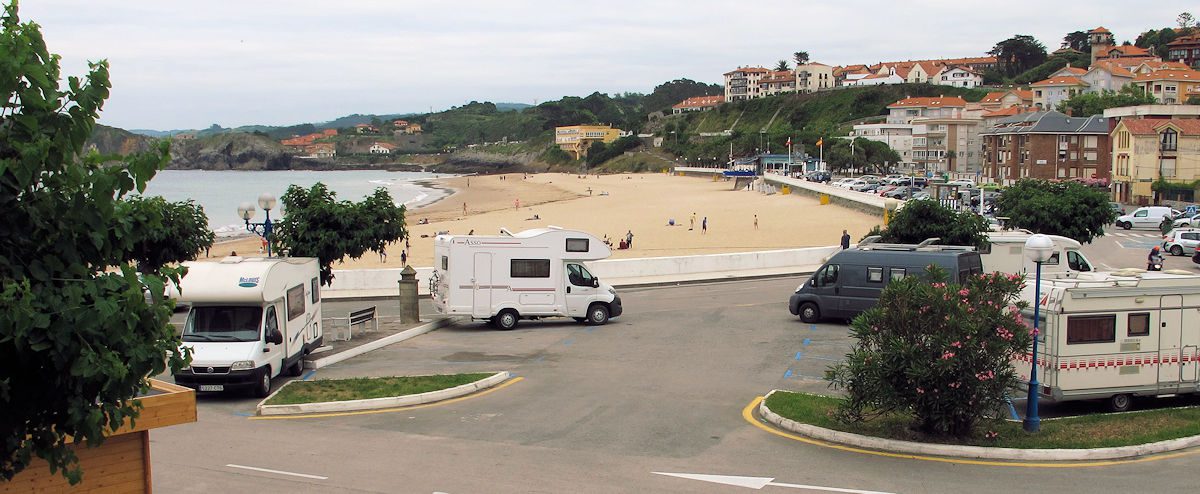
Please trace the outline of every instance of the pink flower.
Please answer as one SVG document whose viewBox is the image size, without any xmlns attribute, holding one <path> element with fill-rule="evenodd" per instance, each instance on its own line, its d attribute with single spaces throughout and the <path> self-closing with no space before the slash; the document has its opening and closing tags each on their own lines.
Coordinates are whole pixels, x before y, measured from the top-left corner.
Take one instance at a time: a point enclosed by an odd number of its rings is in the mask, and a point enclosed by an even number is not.
<svg viewBox="0 0 1200 494">
<path fill-rule="evenodd" d="M 994 431 L 987 431 L 985 434 L 985 438 L 990 439 L 994 439 L 998 438 L 999 434 L 998 432 Z"/>
<path fill-rule="evenodd" d="M 987 371 L 975 374 L 976 378 L 981 381 L 986 381 L 994 378 L 994 373 L 991 369 Z"/>
<path fill-rule="evenodd" d="M 961 296 L 965 297 L 969 295 L 971 293 L 965 288 L 959 290 L 958 294 Z"/>
<path fill-rule="evenodd" d="M 946 285 L 946 283 L 938 282 L 932 284 L 932 287 L 937 288 L 944 288 Z"/>
<path fill-rule="evenodd" d="M 961 386 L 961 382 L 956 382 L 958 381 L 955 382 L 948 385 L 950 388 L 957 389 Z"/>
<path fill-rule="evenodd" d="M 918 394 L 924 394 L 924 392 L 923 388 L 919 387 L 915 389 L 916 390 Z"/>
<path fill-rule="evenodd" d="M 961 348 L 962 344 L 960 341 L 956 341 L 952 343 L 949 345 L 955 348 Z"/>
<path fill-rule="evenodd" d="M 941 360 L 947 360 L 954 357 L 955 355 L 956 354 L 950 351 L 946 351 L 941 355 Z"/>
</svg>

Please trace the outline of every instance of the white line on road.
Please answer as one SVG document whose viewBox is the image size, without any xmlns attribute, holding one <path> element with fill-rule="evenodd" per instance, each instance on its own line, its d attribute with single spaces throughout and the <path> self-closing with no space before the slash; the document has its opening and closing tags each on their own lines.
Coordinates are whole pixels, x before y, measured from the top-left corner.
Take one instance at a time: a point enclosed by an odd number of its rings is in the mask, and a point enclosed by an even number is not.
<svg viewBox="0 0 1200 494">
<path fill-rule="evenodd" d="M 798 489 L 815 490 L 853 494 L 892 494 L 887 492 L 843 488 L 807 485 L 774 482 L 774 478 L 701 474 L 660 472 L 650 472 L 654 474 L 727 485 L 736 486 L 759 490 L 767 486 L 771 486 Z"/>
<path fill-rule="evenodd" d="M 226 467 L 243 469 L 262 472 L 293 476 L 321 480 L 327 480 L 329 477 L 299 473 L 289 472 L 255 467 L 232 464 L 227 464 Z"/>
</svg>

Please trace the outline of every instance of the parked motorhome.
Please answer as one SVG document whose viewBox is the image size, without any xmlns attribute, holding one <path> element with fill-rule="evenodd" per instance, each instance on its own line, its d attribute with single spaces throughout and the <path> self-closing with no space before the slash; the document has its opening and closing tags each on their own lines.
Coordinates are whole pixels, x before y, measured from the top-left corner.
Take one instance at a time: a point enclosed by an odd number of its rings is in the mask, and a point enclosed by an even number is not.
<svg viewBox="0 0 1200 494">
<path fill-rule="evenodd" d="M 870 242 L 861 243 L 858 247 L 837 252 L 807 281 L 798 287 L 789 300 L 789 311 L 805 322 L 812 323 L 825 318 L 836 319 L 849 319 L 875 305 L 883 288 L 891 280 L 924 275 L 928 266 L 935 265 L 945 270 L 949 281 L 958 282 L 970 275 L 984 272 L 979 253 L 970 248 L 932 245 L 932 239 L 921 244 L 885 244 Z"/>
<path fill-rule="evenodd" d="M 997 271 L 1016 274 L 1034 273 L 1035 263 L 1024 255 L 1024 244 L 1033 234 L 1027 231 L 1000 231 L 988 233 L 989 247 L 980 252 L 985 272 Z M 1052 273 L 1063 273 L 1069 276 L 1083 272 L 1091 272 L 1095 268 L 1081 251 L 1081 243 L 1071 238 L 1055 235 L 1047 235 L 1053 242 L 1054 252 L 1047 262 L 1043 262 L 1042 269 L 1043 274 Z"/>
<path fill-rule="evenodd" d="M 296 377 L 302 373 L 303 357 L 322 344 L 320 285 L 318 264 L 316 258 L 252 258 L 228 257 L 218 262 L 185 262 L 188 272 L 180 282 L 180 301 L 190 304 L 190 308 L 182 335 L 182 346 L 192 348 L 192 364 L 174 375 L 177 384 L 203 391 L 223 391 L 248 388 L 258 397 L 269 395 L 271 379 L 285 372 Z"/>
<path fill-rule="evenodd" d="M 430 291 L 436 310 L 444 314 L 469 316 L 473 319 L 484 320 L 501 329 L 513 329 L 521 319 L 538 319 L 546 317 L 572 317 L 577 321 L 598 325 L 622 314 L 621 301 L 615 290 L 591 274 L 584 262 L 609 258 L 612 249 L 600 239 L 586 232 L 550 227 L 528 230 L 513 234 L 504 229 L 499 236 L 464 235 L 439 235 L 435 238 L 434 257 L 435 266 L 430 282 Z"/>
<path fill-rule="evenodd" d="M 1159 272 L 1139 272 L 1132 270 L 1126 273 L 1091 272 L 1068 277 L 1064 273 L 1043 275 L 1040 286 L 1039 343 L 1038 367 L 1041 399 L 1058 402 L 1071 400 L 1104 399 L 1117 411 L 1129 409 L 1134 396 L 1162 397 L 1197 392 L 1200 339 L 1200 276 Z M 1023 381 L 1028 383 L 1033 355 L 1026 353 L 1015 358 L 1013 365 Z M 1024 288 L 1021 298 L 1033 304 L 1035 284 L 1031 278 Z M 1027 323 L 1032 325 L 1032 304 L 1025 314 Z"/>
</svg>

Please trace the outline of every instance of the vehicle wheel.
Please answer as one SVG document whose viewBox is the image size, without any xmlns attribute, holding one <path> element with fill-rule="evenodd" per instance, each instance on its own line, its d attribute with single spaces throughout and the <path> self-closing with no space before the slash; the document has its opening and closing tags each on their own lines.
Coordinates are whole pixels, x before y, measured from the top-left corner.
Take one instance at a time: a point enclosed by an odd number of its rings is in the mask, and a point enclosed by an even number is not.
<svg viewBox="0 0 1200 494">
<path fill-rule="evenodd" d="M 303 358 L 301 358 L 296 360 L 294 364 L 288 368 L 287 374 L 290 376 L 295 377 L 301 376 L 303 373 Z"/>
<path fill-rule="evenodd" d="M 1176 246 L 1172 246 L 1170 250 L 1170 254 L 1174 256 L 1181 256 L 1183 255 L 1183 251 L 1181 247 L 1178 245 L 1174 245 Z"/>
<path fill-rule="evenodd" d="M 1132 405 L 1132 397 L 1128 394 L 1118 394 L 1110 397 L 1109 402 L 1109 407 L 1112 412 L 1122 412 L 1130 410 Z"/>
<path fill-rule="evenodd" d="M 260 398 L 266 398 L 270 393 L 270 368 L 266 367 L 260 372 L 253 390 L 253 396 Z"/>
<path fill-rule="evenodd" d="M 587 321 L 589 325 L 602 325 L 607 323 L 609 319 L 609 310 L 605 305 L 597 303 L 589 307 Z"/>
<path fill-rule="evenodd" d="M 804 302 L 799 309 L 799 316 L 801 320 L 806 323 L 815 323 L 819 321 L 820 317 L 820 312 L 818 307 L 815 303 L 809 302 Z"/>
<path fill-rule="evenodd" d="M 495 316 L 495 325 L 498 329 L 507 331 L 513 329 L 518 325 L 519 319 L 519 315 L 515 310 L 509 309 L 505 309 Z"/>
<path fill-rule="evenodd" d="M 1124 223 L 1117 226 L 1119 226 L 1126 230 L 1130 230 L 1132 226 L 1131 222 L 1126 222 Z"/>
<path fill-rule="evenodd" d="M 574 317 L 573 319 L 578 323 L 583 323 L 588 320 L 587 319 L 586 317 Z"/>
</svg>

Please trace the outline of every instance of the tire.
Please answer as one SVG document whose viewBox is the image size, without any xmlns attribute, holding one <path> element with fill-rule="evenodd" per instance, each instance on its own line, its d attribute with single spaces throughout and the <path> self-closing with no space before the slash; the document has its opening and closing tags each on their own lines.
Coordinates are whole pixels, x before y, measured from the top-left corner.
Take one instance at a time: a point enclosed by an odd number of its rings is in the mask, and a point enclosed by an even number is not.
<svg viewBox="0 0 1200 494">
<path fill-rule="evenodd" d="M 1122 224 L 1117 225 L 1119 226 L 1126 230 L 1131 230 L 1132 226 L 1131 222 L 1126 222 Z"/>
<path fill-rule="evenodd" d="M 303 358 L 299 358 L 292 365 L 288 367 L 287 372 L 287 376 L 298 377 L 303 374 Z"/>
<path fill-rule="evenodd" d="M 820 311 L 817 305 L 811 302 L 806 302 L 801 304 L 798 310 L 801 321 L 808 323 L 817 323 L 820 319 Z"/>
<path fill-rule="evenodd" d="M 500 330 L 508 331 L 516 328 L 519 321 L 519 315 L 515 310 L 509 309 L 503 310 L 495 316 L 495 327 Z"/>
<path fill-rule="evenodd" d="M 1174 245 L 1176 246 L 1172 246 L 1170 250 L 1170 254 L 1174 256 L 1181 256 L 1183 255 L 1183 251 L 1181 247 L 1178 245 Z"/>
<path fill-rule="evenodd" d="M 608 322 L 610 313 L 608 307 L 602 304 L 597 303 L 589 307 L 587 318 L 587 324 L 592 325 L 603 325 Z"/>
<path fill-rule="evenodd" d="M 253 396 L 260 398 L 266 398 L 270 393 L 270 368 L 266 367 L 261 371 L 256 379 L 257 381 L 253 388 Z"/>
<path fill-rule="evenodd" d="M 1132 407 L 1132 397 L 1128 394 L 1118 394 L 1110 397 L 1109 400 L 1109 409 L 1113 412 L 1122 412 L 1130 410 Z"/>
</svg>

